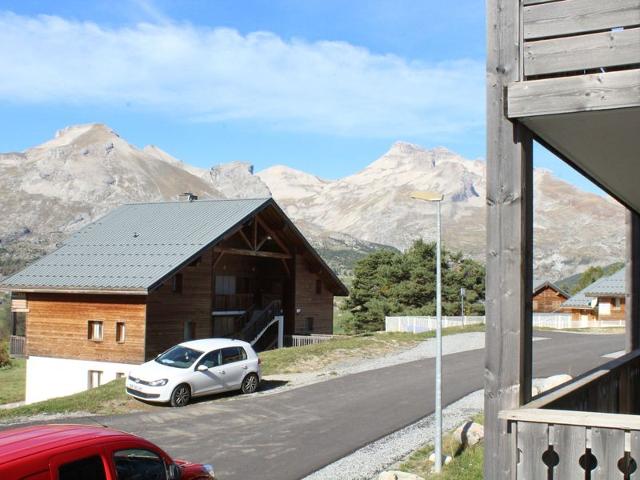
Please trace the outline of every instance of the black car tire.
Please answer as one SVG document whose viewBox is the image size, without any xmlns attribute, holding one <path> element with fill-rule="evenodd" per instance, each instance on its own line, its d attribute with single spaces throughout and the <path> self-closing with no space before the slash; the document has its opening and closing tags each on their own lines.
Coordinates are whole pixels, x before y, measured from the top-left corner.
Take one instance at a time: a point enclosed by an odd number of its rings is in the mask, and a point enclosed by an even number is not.
<svg viewBox="0 0 640 480">
<path fill-rule="evenodd" d="M 170 398 L 170 403 L 172 407 L 182 407 L 186 406 L 189 402 L 191 398 L 191 391 L 189 385 L 185 384 L 180 384 L 174 388 Z"/>
<path fill-rule="evenodd" d="M 255 393 L 258 389 L 259 384 L 259 380 L 258 375 L 254 373 L 249 373 L 251 374 L 246 375 L 243 380 L 241 385 L 241 389 L 242 393 L 247 394 Z"/>
</svg>

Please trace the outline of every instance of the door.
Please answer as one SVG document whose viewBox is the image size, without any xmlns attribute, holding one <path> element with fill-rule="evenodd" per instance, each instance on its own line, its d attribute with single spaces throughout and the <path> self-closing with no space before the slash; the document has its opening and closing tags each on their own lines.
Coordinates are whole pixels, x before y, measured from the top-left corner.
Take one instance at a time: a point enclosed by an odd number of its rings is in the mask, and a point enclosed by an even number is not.
<svg viewBox="0 0 640 480">
<path fill-rule="evenodd" d="M 247 355 L 244 349 L 239 346 L 234 347 L 226 347 L 221 350 L 221 359 L 222 367 L 224 370 L 224 377 L 223 377 L 225 388 L 230 389 L 240 388 L 241 383 L 248 371 L 248 364 Z"/>
<path fill-rule="evenodd" d="M 221 354 L 221 350 L 215 350 L 206 354 L 195 366 L 191 382 L 193 395 L 200 395 L 215 392 L 224 388 L 224 375 L 220 360 Z M 205 371 L 198 371 L 199 365 L 204 365 L 209 369 Z"/>
</svg>

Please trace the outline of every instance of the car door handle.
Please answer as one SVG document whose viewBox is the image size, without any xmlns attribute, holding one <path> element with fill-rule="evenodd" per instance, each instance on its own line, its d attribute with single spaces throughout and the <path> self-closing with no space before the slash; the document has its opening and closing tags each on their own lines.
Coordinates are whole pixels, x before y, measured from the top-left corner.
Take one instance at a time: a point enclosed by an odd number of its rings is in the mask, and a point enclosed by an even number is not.
<svg viewBox="0 0 640 480">
<path fill-rule="evenodd" d="M 246 370 L 248 369 L 248 366 L 246 365 L 242 367 L 245 371 Z"/>
<path fill-rule="evenodd" d="M 226 373 L 223 369 L 220 373 L 224 375 Z"/>
</svg>

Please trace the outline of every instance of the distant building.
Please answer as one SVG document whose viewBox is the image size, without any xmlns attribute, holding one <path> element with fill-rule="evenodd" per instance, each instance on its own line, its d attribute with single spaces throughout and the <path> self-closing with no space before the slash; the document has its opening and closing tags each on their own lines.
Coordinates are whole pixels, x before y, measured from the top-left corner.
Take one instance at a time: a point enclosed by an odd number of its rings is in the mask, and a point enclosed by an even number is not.
<svg viewBox="0 0 640 480">
<path fill-rule="evenodd" d="M 549 313 L 557 311 L 560 307 L 570 296 L 569 294 L 552 282 L 547 280 L 534 280 L 534 286 L 532 300 L 532 311 L 539 313 Z"/>
<path fill-rule="evenodd" d="M 625 270 L 624 268 L 609 276 L 602 277 L 573 296 L 563 303 L 559 309 L 563 312 L 568 312 L 572 314 L 572 320 L 605 321 L 623 321 L 625 318 Z"/>
<path fill-rule="evenodd" d="M 0 289 L 12 291 L 12 310 L 15 314 L 14 334 L 26 330 L 27 378 L 26 401 L 31 402 L 85 390 L 125 374 L 131 366 L 151 359 L 172 345 L 190 339 L 212 337 L 252 338 L 277 315 L 284 315 L 284 335 L 299 333 L 333 333 L 333 297 L 348 295 L 347 289 L 295 226 L 272 199 L 218 200 L 189 200 L 185 201 L 123 205 L 76 233 L 57 250 L 0 283 Z M 263 349 L 275 340 L 276 329 L 264 338 Z"/>
</svg>

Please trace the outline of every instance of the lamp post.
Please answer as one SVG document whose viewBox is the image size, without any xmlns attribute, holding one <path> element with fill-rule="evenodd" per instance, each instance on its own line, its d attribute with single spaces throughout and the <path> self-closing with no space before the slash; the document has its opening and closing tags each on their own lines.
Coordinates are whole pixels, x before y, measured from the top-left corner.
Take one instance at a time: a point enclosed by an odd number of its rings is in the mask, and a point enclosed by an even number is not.
<svg viewBox="0 0 640 480">
<path fill-rule="evenodd" d="M 418 191 L 411 194 L 411 198 L 429 202 L 435 202 L 437 207 L 437 225 L 436 248 L 436 364 L 435 387 L 435 407 L 436 431 L 434 443 L 435 457 L 434 472 L 440 474 L 442 466 L 442 389 L 441 385 L 442 375 L 442 330 L 441 307 L 441 201 L 444 199 L 442 194 L 435 192 Z"/>
</svg>

